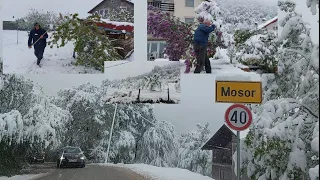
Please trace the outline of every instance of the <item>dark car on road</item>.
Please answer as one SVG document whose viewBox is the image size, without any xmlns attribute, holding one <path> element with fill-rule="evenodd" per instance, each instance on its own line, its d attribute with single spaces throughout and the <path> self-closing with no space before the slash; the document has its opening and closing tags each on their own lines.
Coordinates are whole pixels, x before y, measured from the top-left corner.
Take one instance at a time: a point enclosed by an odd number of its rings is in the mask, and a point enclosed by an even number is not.
<svg viewBox="0 0 320 180">
<path fill-rule="evenodd" d="M 70 167 L 70 166 L 75 167 L 80 167 L 84 168 L 85 166 L 86 158 L 84 154 L 80 148 L 78 147 L 73 147 L 69 146 L 62 149 L 58 152 L 57 163 L 57 168 Z"/>
<path fill-rule="evenodd" d="M 29 157 L 29 162 L 32 163 L 44 163 L 45 159 L 45 154 L 42 152 L 36 152 L 32 153 Z"/>
</svg>

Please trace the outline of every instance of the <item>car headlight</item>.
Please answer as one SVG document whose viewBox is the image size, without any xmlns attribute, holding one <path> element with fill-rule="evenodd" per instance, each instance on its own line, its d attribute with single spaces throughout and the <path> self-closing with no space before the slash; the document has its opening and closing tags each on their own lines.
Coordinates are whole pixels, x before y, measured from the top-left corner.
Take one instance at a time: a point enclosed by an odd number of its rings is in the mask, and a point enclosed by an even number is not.
<svg viewBox="0 0 320 180">
<path fill-rule="evenodd" d="M 32 159 L 36 159 L 36 157 L 35 157 Z"/>
<path fill-rule="evenodd" d="M 79 158 L 82 160 L 84 160 L 86 158 L 83 156 Z"/>
<path fill-rule="evenodd" d="M 65 159 L 62 155 L 60 159 L 61 160 Z"/>
</svg>

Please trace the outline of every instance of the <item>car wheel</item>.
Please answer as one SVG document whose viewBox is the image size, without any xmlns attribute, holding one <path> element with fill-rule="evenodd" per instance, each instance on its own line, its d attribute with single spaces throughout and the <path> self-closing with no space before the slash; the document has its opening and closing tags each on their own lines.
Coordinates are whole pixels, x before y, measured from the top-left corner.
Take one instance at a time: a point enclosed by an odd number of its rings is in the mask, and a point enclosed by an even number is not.
<svg viewBox="0 0 320 180">
<path fill-rule="evenodd" d="M 44 160 L 42 160 L 42 163 L 44 163 Z"/>
</svg>

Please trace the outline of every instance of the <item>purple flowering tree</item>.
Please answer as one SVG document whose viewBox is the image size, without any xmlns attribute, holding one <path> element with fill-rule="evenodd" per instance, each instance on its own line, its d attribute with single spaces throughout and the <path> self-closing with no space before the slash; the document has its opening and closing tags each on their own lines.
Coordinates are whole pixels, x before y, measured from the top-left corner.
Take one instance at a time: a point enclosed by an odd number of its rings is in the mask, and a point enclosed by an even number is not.
<svg viewBox="0 0 320 180">
<path fill-rule="evenodd" d="M 180 21 L 179 19 L 152 6 L 148 6 L 148 10 L 153 10 L 148 16 L 148 34 L 152 34 L 156 38 L 162 38 L 166 39 L 167 44 L 165 49 L 165 53 L 169 58 L 170 61 L 179 61 L 185 54 L 192 42 L 193 35 L 192 30 L 192 26 L 189 24 Z"/>
</svg>

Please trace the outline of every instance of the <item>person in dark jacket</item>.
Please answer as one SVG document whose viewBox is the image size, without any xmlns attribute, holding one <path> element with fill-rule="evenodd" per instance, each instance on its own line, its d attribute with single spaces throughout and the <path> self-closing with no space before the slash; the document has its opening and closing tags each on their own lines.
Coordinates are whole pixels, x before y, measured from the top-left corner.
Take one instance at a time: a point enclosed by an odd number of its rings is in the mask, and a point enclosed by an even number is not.
<svg viewBox="0 0 320 180">
<path fill-rule="evenodd" d="M 47 32 L 43 29 L 42 29 L 38 23 L 35 23 L 34 25 L 34 29 L 31 30 L 29 36 L 28 43 L 28 47 L 31 48 L 32 48 L 32 44 L 34 47 L 34 53 L 37 58 L 37 65 L 39 65 L 41 60 L 42 60 L 44 51 L 47 44 L 46 40 L 48 37 L 48 36 Z"/>
<path fill-rule="evenodd" d="M 196 56 L 196 67 L 194 71 L 194 73 L 199 73 L 202 71 L 203 67 L 204 65 L 205 67 L 206 73 L 211 73 L 211 68 L 210 61 L 207 55 L 207 47 L 209 36 L 210 33 L 214 31 L 215 27 L 215 25 L 211 24 L 211 22 L 207 20 L 203 20 L 205 21 L 201 22 L 197 29 L 195 30 L 194 37 L 194 49 Z"/>
</svg>

